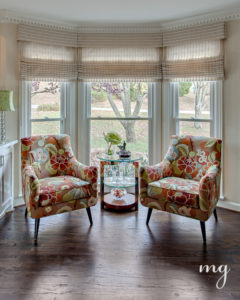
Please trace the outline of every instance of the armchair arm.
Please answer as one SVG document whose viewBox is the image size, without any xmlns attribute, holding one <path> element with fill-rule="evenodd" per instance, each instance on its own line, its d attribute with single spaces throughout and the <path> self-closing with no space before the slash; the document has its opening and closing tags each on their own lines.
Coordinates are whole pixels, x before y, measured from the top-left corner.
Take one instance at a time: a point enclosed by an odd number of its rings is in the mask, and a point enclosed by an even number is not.
<svg viewBox="0 0 240 300">
<path fill-rule="evenodd" d="M 141 167 L 140 170 L 140 193 L 141 197 L 146 197 L 147 195 L 147 187 L 149 183 L 159 180 L 165 177 L 171 176 L 172 174 L 172 167 L 170 163 L 167 159 L 164 159 L 163 161 L 158 164 L 153 166 L 149 166 Z"/>
<path fill-rule="evenodd" d="M 22 173 L 23 179 L 22 177 L 23 183 L 23 189 L 25 202 L 28 209 L 32 208 L 36 208 L 39 207 L 39 202 L 40 186 L 39 181 L 32 166 L 28 165 L 23 169 Z"/>
<path fill-rule="evenodd" d="M 83 180 L 89 182 L 92 188 L 91 194 L 95 197 L 97 197 L 97 188 L 98 174 L 98 170 L 96 166 L 87 166 L 81 163 L 75 158 L 74 157 L 71 161 L 72 166 L 71 167 L 73 176 L 74 176 Z"/>
<path fill-rule="evenodd" d="M 220 186 L 220 179 L 221 171 L 219 166 L 213 165 L 208 169 L 206 174 L 201 179 L 199 187 L 199 201 L 200 209 L 203 211 L 208 211 L 211 215 L 211 213 L 215 207 L 219 198 Z"/>
</svg>

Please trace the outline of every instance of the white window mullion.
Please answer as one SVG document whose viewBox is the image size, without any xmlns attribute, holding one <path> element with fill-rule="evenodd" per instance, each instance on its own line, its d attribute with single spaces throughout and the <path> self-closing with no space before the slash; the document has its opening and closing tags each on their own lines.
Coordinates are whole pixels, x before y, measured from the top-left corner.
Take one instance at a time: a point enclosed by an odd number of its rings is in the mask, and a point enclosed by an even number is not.
<svg viewBox="0 0 240 300">
<path fill-rule="evenodd" d="M 223 121 L 222 114 L 223 108 L 222 89 L 222 81 L 218 81 L 215 83 L 215 87 L 214 92 L 215 90 L 214 96 L 213 113 L 214 131 L 214 136 L 221 139 L 223 138 L 223 126 L 222 119 Z"/>
<path fill-rule="evenodd" d="M 161 116 L 162 114 L 161 87 L 161 83 L 153 83 L 155 84 L 151 84 L 151 90 L 149 99 L 152 103 L 151 108 L 151 118 L 149 121 L 149 163 L 152 165 L 159 163 L 162 159 L 162 143 L 161 145 L 162 120 Z"/>
<path fill-rule="evenodd" d="M 88 110 L 87 106 L 88 106 L 91 99 L 89 96 L 88 90 L 89 88 L 87 83 L 79 82 L 78 85 L 78 153 L 78 160 L 85 164 L 89 164 L 90 162 L 90 131 L 91 133 L 90 126 L 90 121 L 87 116 L 88 112 Z"/>
<path fill-rule="evenodd" d="M 223 140 L 224 140 L 223 133 L 223 115 L 222 117 L 223 111 L 223 90 L 222 81 L 217 81 L 215 85 L 214 112 L 214 119 L 213 117 L 214 123 L 214 136 Z M 221 154 L 221 166 L 222 174 L 221 178 L 220 195 L 220 199 L 224 201 L 223 177 L 223 174 L 224 170 L 223 165 L 224 167 L 223 161 L 224 163 L 224 150 L 223 143 L 222 141 Z"/>
<path fill-rule="evenodd" d="M 19 115 L 20 121 L 20 130 L 19 135 L 20 133 L 20 138 L 26 137 L 31 135 L 31 124 L 30 120 L 31 116 L 31 100 L 30 102 L 31 94 L 31 82 L 25 81 L 21 81 L 20 87 L 21 103 L 19 113 L 20 111 L 20 117 Z"/>
<path fill-rule="evenodd" d="M 174 107 L 176 99 L 176 94 L 175 92 L 176 84 L 172 82 L 168 82 L 164 81 L 162 87 L 163 85 L 163 94 L 162 92 L 163 97 L 162 108 L 163 108 L 162 119 L 162 125 L 163 123 L 162 130 L 162 152 L 164 156 L 167 151 L 169 146 L 170 138 L 171 135 L 176 134 L 176 120 L 173 115 L 174 111 Z"/>
<path fill-rule="evenodd" d="M 76 83 L 74 82 L 68 82 L 64 84 L 65 88 L 64 97 L 62 100 L 64 109 L 63 113 L 63 117 L 65 116 L 63 123 L 63 128 L 64 126 L 63 132 L 69 135 L 70 135 L 71 141 L 71 145 L 74 152 L 75 153 L 77 153 L 77 132 L 76 119 L 77 115 L 76 108 Z"/>
<path fill-rule="evenodd" d="M 60 131 L 61 133 L 66 132 L 66 84 L 62 83 L 61 83 L 60 87 L 61 85 L 60 101 L 60 105 L 61 109 L 60 114 L 61 118 L 60 119 Z"/>
<path fill-rule="evenodd" d="M 210 85 L 210 117 L 211 121 L 210 128 L 210 135 L 214 137 L 215 135 L 216 128 L 215 119 L 215 113 L 216 103 L 215 105 L 216 99 L 216 84 L 215 82 L 211 82 Z"/>
</svg>

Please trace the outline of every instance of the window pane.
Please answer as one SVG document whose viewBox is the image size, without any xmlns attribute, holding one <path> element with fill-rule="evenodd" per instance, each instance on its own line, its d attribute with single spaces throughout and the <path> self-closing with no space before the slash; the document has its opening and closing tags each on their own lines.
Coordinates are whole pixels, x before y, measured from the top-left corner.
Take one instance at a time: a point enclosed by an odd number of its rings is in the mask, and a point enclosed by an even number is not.
<svg viewBox="0 0 240 300">
<path fill-rule="evenodd" d="M 91 83 L 91 117 L 101 117 L 105 118 L 110 117 L 125 117 L 148 117 L 148 83 Z"/>
<path fill-rule="evenodd" d="M 56 82 L 32 82 L 31 95 L 31 119 L 57 118 L 61 117 L 60 116 L 60 83 Z"/>
<path fill-rule="evenodd" d="M 197 118 L 210 119 L 210 82 L 202 81 L 194 82 L 179 82 L 179 117 L 182 118 L 193 118 L 193 117 Z"/>
<path fill-rule="evenodd" d="M 91 120 L 91 164 L 98 165 L 99 163 L 96 157 L 99 152 L 105 152 L 107 148 L 107 145 L 103 137 L 103 133 L 107 133 L 110 131 L 114 131 L 120 134 L 123 140 L 125 140 L 127 144 L 127 150 L 128 150 L 142 154 L 145 157 L 143 162 L 147 163 L 148 159 L 148 120 L 134 121 L 124 121 L 120 122 L 119 120 Z"/>
<path fill-rule="evenodd" d="M 183 121 L 179 121 L 179 131 L 180 135 L 190 135 L 203 136 L 210 137 L 210 122 L 199 122 Z"/>
<path fill-rule="evenodd" d="M 32 122 L 31 125 L 32 135 L 41 135 L 56 134 L 60 134 L 60 121 L 46 121 L 42 122 Z"/>
</svg>

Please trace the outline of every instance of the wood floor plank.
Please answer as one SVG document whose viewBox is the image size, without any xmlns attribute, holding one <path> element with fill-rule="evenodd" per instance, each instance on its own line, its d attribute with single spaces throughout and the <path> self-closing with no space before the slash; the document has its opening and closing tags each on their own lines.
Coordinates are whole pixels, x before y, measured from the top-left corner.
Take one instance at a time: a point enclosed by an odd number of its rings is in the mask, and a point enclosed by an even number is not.
<svg viewBox="0 0 240 300">
<path fill-rule="evenodd" d="M 100 211 L 99 203 L 92 211 L 94 225 L 90 227 L 86 211 L 82 210 L 41 219 L 39 233 L 39 244 L 36 248 L 33 243 L 34 220 L 24 217 L 24 207 L 20 207 L 0 220 L 0 299 L 29 299 L 33 300 L 52 299 L 69 300 L 67 299 L 105 300 L 112 299 L 117 300 L 154 299 L 192 299 L 240 299 L 240 248 L 240 214 L 221 209 L 217 209 L 219 220 L 217 224 L 213 217 L 206 223 L 207 239 L 207 246 L 203 245 L 199 222 L 182 217 L 154 210 L 148 228 L 145 224 L 147 209 L 141 206 L 138 212 L 119 213 L 108 211 Z M 230 269 L 225 287 L 221 290 L 216 289 L 216 283 L 221 273 L 199 273 L 199 265 L 228 265 Z"/>
</svg>

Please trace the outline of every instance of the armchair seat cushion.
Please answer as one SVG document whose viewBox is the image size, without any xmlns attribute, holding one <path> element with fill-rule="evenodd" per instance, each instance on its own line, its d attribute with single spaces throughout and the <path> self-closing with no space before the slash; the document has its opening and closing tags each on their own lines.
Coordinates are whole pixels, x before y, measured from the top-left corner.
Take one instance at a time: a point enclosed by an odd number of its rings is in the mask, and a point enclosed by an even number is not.
<svg viewBox="0 0 240 300">
<path fill-rule="evenodd" d="M 167 177 L 160 180 L 149 183 L 147 191 L 148 196 L 155 199 L 166 201 L 182 205 L 184 205 L 188 207 L 199 208 L 199 182 L 192 180 L 185 179 L 177 177 Z"/>
<path fill-rule="evenodd" d="M 91 187 L 89 183 L 78 178 L 70 176 L 58 176 L 54 177 L 47 177 L 39 180 L 40 188 L 39 201 L 39 205 L 42 207 L 57 203 L 74 201 L 75 200 L 90 197 L 91 195 Z"/>
</svg>

